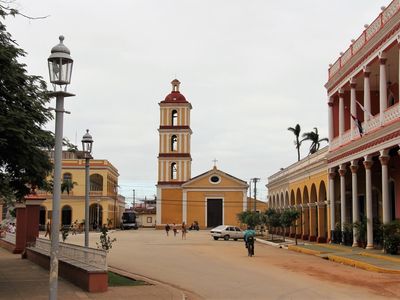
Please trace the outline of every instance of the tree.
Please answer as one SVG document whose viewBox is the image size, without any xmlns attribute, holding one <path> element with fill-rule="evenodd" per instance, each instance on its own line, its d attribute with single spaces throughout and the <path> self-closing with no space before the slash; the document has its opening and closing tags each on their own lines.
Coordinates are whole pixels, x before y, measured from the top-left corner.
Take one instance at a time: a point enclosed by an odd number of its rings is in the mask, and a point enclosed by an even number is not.
<svg viewBox="0 0 400 300">
<path fill-rule="evenodd" d="M 275 210 L 271 208 L 270 208 L 265 212 L 266 220 L 266 225 L 268 226 L 268 230 L 272 233 L 271 241 L 275 240 L 273 238 L 273 230 L 270 229 L 281 227 L 281 213 L 280 213 Z"/>
<path fill-rule="evenodd" d="M 300 125 L 299 124 L 295 124 L 297 125 L 293 128 L 294 127 L 289 127 L 288 130 L 292 132 L 295 136 L 296 139 L 295 139 L 294 143 L 296 147 L 297 151 L 298 159 L 299 162 L 300 160 L 300 151 L 301 141 L 299 140 L 301 129 Z"/>
<path fill-rule="evenodd" d="M 45 83 L 41 77 L 27 74 L 26 65 L 18 62 L 20 58 L 26 55 L 25 51 L 18 47 L 3 22 L 7 16 L 15 16 L 18 12 L 3 5 L 8 2 L 0 2 L 0 123 L 0 197 L 8 201 L 15 199 L 19 201 L 30 192 L 32 187 L 43 188 L 46 183 L 46 178 L 52 169 L 52 165 L 46 151 L 54 146 L 54 138 L 52 133 L 41 128 L 53 117 L 50 110 L 44 106 L 49 100 Z"/>
<path fill-rule="evenodd" d="M 286 229 L 292 226 L 295 227 L 296 227 L 295 222 L 300 216 L 300 212 L 296 210 L 285 210 L 281 215 L 280 217 L 281 225 L 284 229 L 284 237 L 286 234 Z M 296 246 L 297 244 L 297 234 L 295 234 Z M 285 236 L 284 239 L 285 241 Z"/>
<path fill-rule="evenodd" d="M 249 226 L 254 228 L 254 227 L 262 224 L 263 222 L 262 216 L 259 212 L 249 211 L 243 211 L 237 215 L 238 220 L 243 224 L 247 224 Z"/>
<path fill-rule="evenodd" d="M 309 154 L 312 154 L 318 151 L 320 147 L 320 143 L 324 141 L 328 142 L 329 141 L 328 138 L 321 138 L 320 140 L 318 130 L 315 126 L 314 128 L 314 131 L 304 133 L 302 136 L 303 138 L 301 142 L 302 142 L 306 140 L 312 141 L 309 149 Z"/>
</svg>

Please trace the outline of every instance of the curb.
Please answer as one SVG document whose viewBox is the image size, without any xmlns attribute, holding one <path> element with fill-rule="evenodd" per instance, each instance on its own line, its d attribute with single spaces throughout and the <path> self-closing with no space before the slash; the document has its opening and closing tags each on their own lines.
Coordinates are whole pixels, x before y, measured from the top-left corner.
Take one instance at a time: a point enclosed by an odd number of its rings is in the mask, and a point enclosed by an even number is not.
<svg viewBox="0 0 400 300">
<path fill-rule="evenodd" d="M 360 255 L 368 257 L 377 258 L 377 259 L 381 259 L 393 262 L 400 263 L 400 258 L 393 257 L 377 254 L 366 252 L 361 252 Z"/>
<path fill-rule="evenodd" d="M 295 245 L 289 245 L 288 248 L 290 250 L 305 254 L 314 255 L 316 256 L 319 255 L 327 253 L 328 252 L 314 250 L 305 248 L 299 247 Z"/>
<path fill-rule="evenodd" d="M 144 276 L 130 272 L 110 266 L 108 266 L 108 270 L 121 275 L 124 276 L 129 277 L 133 279 L 137 279 L 148 282 L 149 283 L 153 285 L 157 285 L 161 286 L 174 293 L 176 293 L 180 294 L 180 299 L 185 300 L 189 299 L 185 293 L 186 291 L 183 290 L 168 284 L 164 282 L 158 281 Z M 186 293 L 190 294 L 190 291 Z"/>
<path fill-rule="evenodd" d="M 278 248 L 287 249 L 287 245 L 276 243 L 268 241 L 262 239 L 256 238 L 256 241 L 260 243 L 264 244 Z"/>
<path fill-rule="evenodd" d="M 344 257 L 339 256 L 335 255 L 327 255 L 328 259 L 335 262 L 340 263 L 351 266 L 369 271 L 377 272 L 379 273 L 400 274 L 400 270 L 396 270 L 386 269 L 372 265 L 368 263 L 362 262 Z"/>
</svg>

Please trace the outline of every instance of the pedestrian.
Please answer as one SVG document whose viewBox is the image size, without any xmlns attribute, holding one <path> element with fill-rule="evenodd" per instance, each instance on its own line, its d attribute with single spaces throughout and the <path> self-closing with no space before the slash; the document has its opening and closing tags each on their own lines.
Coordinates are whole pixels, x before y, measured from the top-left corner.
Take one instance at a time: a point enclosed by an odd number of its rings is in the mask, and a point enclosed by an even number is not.
<svg viewBox="0 0 400 300">
<path fill-rule="evenodd" d="M 46 225 L 46 231 L 45 236 L 46 238 L 48 234 L 49 238 L 50 240 L 51 238 L 51 224 L 49 220 Z"/>
<path fill-rule="evenodd" d="M 244 233 L 244 239 L 245 245 L 248 251 L 248 256 L 250 257 L 254 256 L 254 248 L 255 232 L 253 228 L 249 226 L 245 232 Z"/>
<path fill-rule="evenodd" d="M 186 241 L 186 236 L 187 230 L 185 222 L 183 222 L 182 225 L 182 240 L 185 239 Z"/>
<path fill-rule="evenodd" d="M 165 229 L 167 237 L 168 235 L 169 237 L 170 225 L 169 224 L 166 224 Z"/>
<path fill-rule="evenodd" d="M 176 236 L 177 232 L 176 224 L 174 223 L 173 222 L 173 226 L 172 226 L 174 234 L 174 238 Z"/>
</svg>

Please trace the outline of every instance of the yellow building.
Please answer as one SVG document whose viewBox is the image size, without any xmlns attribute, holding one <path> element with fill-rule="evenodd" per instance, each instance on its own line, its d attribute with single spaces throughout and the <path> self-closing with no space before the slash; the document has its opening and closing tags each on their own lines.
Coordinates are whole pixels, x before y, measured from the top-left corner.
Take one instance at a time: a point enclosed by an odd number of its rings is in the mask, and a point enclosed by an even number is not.
<svg viewBox="0 0 400 300">
<path fill-rule="evenodd" d="M 92 229 L 93 224 L 104 224 L 112 227 L 119 226 L 122 214 L 125 208 L 125 202 L 124 198 L 117 194 L 118 178 L 118 170 L 107 160 L 102 160 L 94 159 L 90 161 L 90 190 L 89 223 Z M 85 201 L 85 159 L 80 159 L 80 152 L 70 152 L 64 151 L 62 163 L 62 181 L 69 181 L 75 184 L 69 194 L 65 191 L 61 194 L 61 225 L 69 225 L 75 222 L 81 223 L 85 218 L 85 211 L 84 207 Z M 52 209 L 52 194 L 40 191 L 40 195 L 47 198 L 43 203 L 40 210 L 40 225 L 44 226 L 51 217 Z"/>
<path fill-rule="evenodd" d="M 165 224 L 180 223 L 190 224 L 196 220 L 201 228 L 213 227 L 223 224 L 238 224 L 237 214 L 247 209 L 247 183 L 220 170 L 216 167 L 198 176 L 191 178 L 191 144 L 190 111 L 193 107 L 179 91 L 180 82 L 176 78 L 172 82 L 172 91 L 164 100 L 159 103 L 160 110 L 158 172 L 157 195 L 157 226 L 162 228 Z"/>
<path fill-rule="evenodd" d="M 267 186 L 269 198 L 269 207 L 281 211 L 292 209 L 298 210 L 301 214 L 297 222 L 296 229 L 292 228 L 288 234 L 293 237 L 296 235 L 300 238 L 311 241 L 325 242 L 330 238 L 329 215 L 329 208 L 327 198 L 327 192 L 328 174 L 326 157 L 328 152 L 328 146 L 284 169 L 283 169 L 269 177 Z"/>
</svg>

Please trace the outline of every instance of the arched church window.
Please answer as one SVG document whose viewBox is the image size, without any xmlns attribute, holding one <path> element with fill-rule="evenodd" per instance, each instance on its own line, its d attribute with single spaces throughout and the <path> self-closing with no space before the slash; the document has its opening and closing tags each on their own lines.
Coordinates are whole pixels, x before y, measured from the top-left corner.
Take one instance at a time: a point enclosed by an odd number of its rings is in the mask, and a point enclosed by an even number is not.
<svg viewBox="0 0 400 300">
<path fill-rule="evenodd" d="M 177 126 L 178 124 L 178 112 L 175 110 L 173 110 L 172 113 L 172 118 L 171 122 L 172 126 Z"/>
<path fill-rule="evenodd" d="M 171 151 L 177 151 L 178 149 L 177 150 L 178 146 L 178 142 L 176 134 L 175 136 L 174 134 L 171 138 Z"/>
<path fill-rule="evenodd" d="M 171 165 L 171 178 L 172 180 L 176 180 L 177 178 L 177 165 L 174 161 Z"/>
</svg>

